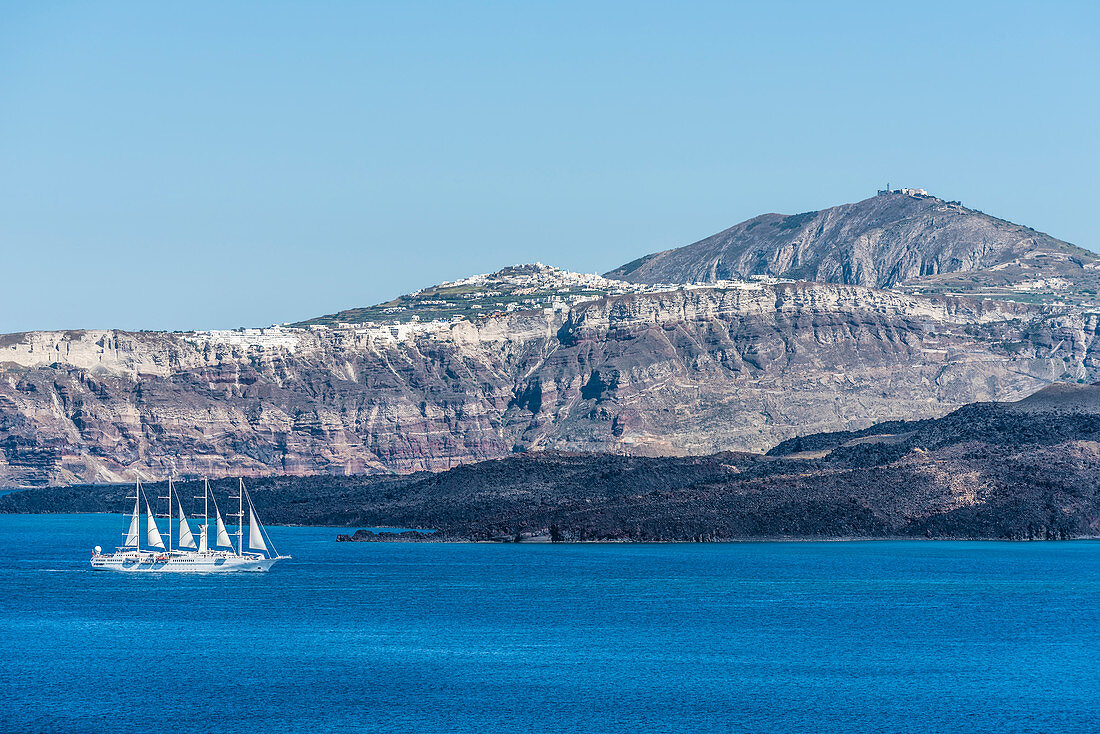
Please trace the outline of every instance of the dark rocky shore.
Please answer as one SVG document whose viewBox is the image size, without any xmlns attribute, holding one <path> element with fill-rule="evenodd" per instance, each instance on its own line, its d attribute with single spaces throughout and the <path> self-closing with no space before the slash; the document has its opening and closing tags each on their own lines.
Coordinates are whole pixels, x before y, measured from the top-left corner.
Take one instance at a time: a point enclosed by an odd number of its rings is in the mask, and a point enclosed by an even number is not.
<svg viewBox="0 0 1100 734">
<path fill-rule="evenodd" d="M 367 529 L 359 529 L 353 534 L 338 534 L 336 540 L 340 542 L 429 542 L 435 540 L 434 533 L 412 530 L 396 532 L 378 532 Z"/>
<path fill-rule="evenodd" d="M 784 442 L 765 454 L 723 453 L 702 457 L 659 458 L 540 452 L 466 465 L 443 472 L 399 476 L 281 477 L 251 480 L 248 485 L 257 506 L 268 523 L 432 529 L 436 533 L 390 537 L 362 531 L 346 539 L 395 542 L 404 540 L 717 541 L 738 539 L 915 537 L 919 538 L 1060 539 L 1100 536 L 1100 387 L 1058 385 L 1017 403 L 969 405 L 940 419 L 880 424 L 864 431 L 818 434 Z M 0 512 L 123 512 L 128 506 L 126 486 L 76 486 L 28 490 L 0 497 Z M 212 483 L 221 497 L 236 483 L 222 479 Z M 191 497 L 200 483 L 181 483 L 180 496 Z"/>
</svg>

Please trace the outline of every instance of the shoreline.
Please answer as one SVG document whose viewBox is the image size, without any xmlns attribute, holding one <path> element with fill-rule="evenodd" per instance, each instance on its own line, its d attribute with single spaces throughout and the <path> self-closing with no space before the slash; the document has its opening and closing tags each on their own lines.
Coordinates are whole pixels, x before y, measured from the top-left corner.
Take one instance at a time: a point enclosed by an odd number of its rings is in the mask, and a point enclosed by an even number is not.
<svg viewBox="0 0 1100 734">
<path fill-rule="evenodd" d="M 517 540 L 496 540 L 468 539 L 451 537 L 407 539 L 384 539 L 354 540 L 352 534 L 341 534 L 349 539 L 340 541 L 334 538 L 334 542 L 401 544 L 469 544 L 502 545 L 713 545 L 755 543 L 863 543 L 908 541 L 931 542 L 989 542 L 1014 543 L 1100 541 L 1100 535 L 1085 535 L 1066 538 L 1012 538 L 981 536 L 947 536 L 935 537 L 894 535 L 872 536 L 758 536 L 712 540 L 693 540 L 687 539 L 661 540 L 605 539 L 566 540 L 552 541 L 547 536 Z M 429 529 L 403 528 L 348 526 L 326 524 L 270 523 L 264 527 L 309 528 L 339 531 L 374 530 L 380 536 L 408 531 L 432 534 L 440 531 Z M 114 516 L 125 519 L 127 513 L 107 512 L 27 512 L 23 513 L 0 513 L 0 517 Z"/>
</svg>

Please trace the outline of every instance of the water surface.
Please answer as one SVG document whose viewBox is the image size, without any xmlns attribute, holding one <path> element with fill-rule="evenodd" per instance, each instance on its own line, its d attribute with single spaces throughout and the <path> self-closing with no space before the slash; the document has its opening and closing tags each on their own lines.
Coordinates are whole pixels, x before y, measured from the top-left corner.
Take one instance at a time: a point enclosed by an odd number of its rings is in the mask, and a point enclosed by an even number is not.
<svg viewBox="0 0 1100 734">
<path fill-rule="evenodd" d="M 184 731 L 625 732 L 629 731 L 786 732 L 1100 731 L 1100 543 L 859 542 L 686 545 L 524 545 L 335 543 L 336 529 L 271 527 L 279 551 L 295 556 L 266 575 L 165 575 L 92 572 L 87 564 L 93 545 L 110 546 L 127 523 L 120 516 L 75 516 L 0 516 L 0 729 L 13 731 L 148 732 L 155 728 Z"/>
</svg>

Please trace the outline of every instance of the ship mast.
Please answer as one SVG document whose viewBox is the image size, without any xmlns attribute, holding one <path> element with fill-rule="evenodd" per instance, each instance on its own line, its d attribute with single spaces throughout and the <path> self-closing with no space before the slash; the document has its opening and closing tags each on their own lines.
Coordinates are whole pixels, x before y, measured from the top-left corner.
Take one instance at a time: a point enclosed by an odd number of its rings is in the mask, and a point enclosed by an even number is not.
<svg viewBox="0 0 1100 734">
<path fill-rule="evenodd" d="M 239 478 L 239 492 L 238 496 L 239 504 L 239 511 L 238 516 L 239 520 L 238 529 L 238 555 L 243 556 L 243 537 L 244 533 L 243 510 L 244 491 L 243 478 Z"/>
<path fill-rule="evenodd" d="M 170 553 L 172 549 L 172 512 L 173 480 L 171 474 L 168 479 L 168 486 L 167 497 L 158 497 L 167 500 L 167 511 L 165 515 L 168 523 L 168 532 L 167 551 Z"/>
<path fill-rule="evenodd" d="M 208 526 L 208 514 L 209 492 L 209 487 L 208 478 L 204 477 L 204 495 L 202 498 L 204 501 L 204 511 L 203 526 Z M 199 499 L 198 495 L 193 498 Z"/>
<path fill-rule="evenodd" d="M 209 525 L 208 510 L 210 490 L 209 489 L 209 481 L 207 477 L 204 477 L 204 495 L 202 499 L 204 500 L 204 513 L 203 524 L 201 533 L 204 538 L 209 538 Z M 205 550 L 201 546 L 199 550 Z M 199 499 L 196 495 L 194 498 Z"/>
<path fill-rule="evenodd" d="M 136 481 L 135 498 L 135 517 L 140 510 L 139 509 L 140 498 L 142 494 L 140 479 L 138 477 Z M 136 551 L 140 561 L 140 539 L 141 535 L 140 528 L 140 521 L 135 535 Z"/>
<path fill-rule="evenodd" d="M 243 510 L 244 492 L 243 479 L 239 478 L 239 486 L 238 490 L 239 510 L 235 516 L 238 521 L 238 528 L 236 533 L 238 537 L 238 556 L 243 556 L 243 533 L 244 517 Z"/>
</svg>

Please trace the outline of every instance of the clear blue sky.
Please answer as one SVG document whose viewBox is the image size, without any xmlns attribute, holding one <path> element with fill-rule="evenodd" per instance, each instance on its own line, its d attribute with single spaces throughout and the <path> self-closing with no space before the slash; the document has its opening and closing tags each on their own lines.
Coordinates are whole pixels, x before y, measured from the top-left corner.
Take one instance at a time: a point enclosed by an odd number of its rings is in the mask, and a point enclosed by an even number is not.
<svg viewBox="0 0 1100 734">
<path fill-rule="evenodd" d="M 571 3 L 35 2 L 0 4 L 0 332 L 55 328 L 223 328 L 291 321 L 375 302 L 439 281 L 536 259 L 583 272 L 604 271 L 648 252 L 683 245 L 765 211 L 797 212 L 865 198 L 885 184 L 918 186 L 1097 251 L 1100 247 L 1100 12 L 1094 2 Z"/>
</svg>

